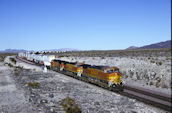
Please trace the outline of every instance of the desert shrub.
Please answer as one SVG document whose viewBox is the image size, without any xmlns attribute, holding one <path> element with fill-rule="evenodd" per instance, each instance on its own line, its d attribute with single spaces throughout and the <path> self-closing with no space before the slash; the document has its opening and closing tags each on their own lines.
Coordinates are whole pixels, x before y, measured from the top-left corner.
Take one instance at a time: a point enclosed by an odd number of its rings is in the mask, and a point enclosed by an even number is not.
<svg viewBox="0 0 172 113">
<path fill-rule="evenodd" d="M 65 56 L 61 55 L 59 56 L 57 57 L 59 58 L 63 57 Z"/>
<path fill-rule="evenodd" d="M 23 69 L 23 66 L 15 66 L 17 70 L 18 69 Z"/>
<path fill-rule="evenodd" d="M 67 113 L 81 113 L 81 109 L 79 108 L 77 102 L 76 104 L 75 100 L 69 97 L 65 97 L 67 98 L 62 99 L 60 103 L 60 104 L 64 109 L 66 112 Z"/>
<path fill-rule="evenodd" d="M 18 75 L 22 72 L 17 68 L 15 68 L 14 71 L 14 75 Z"/>
<path fill-rule="evenodd" d="M 171 60 L 171 58 L 170 57 L 166 57 L 166 60 Z"/>
<path fill-rule="evenodd" d="M 105 59 L 105 57 L 101 57 L 101 59 Z"/>
<path fill-rule="evenodd" d="M 160 86 L 160 82 L 157 81 L 155 84 L 156 87 L 159 87 Z"/>
<path fill-rule="evenodd" d="M 169 87 L 165 84 L 161 84 L 163 85 L 160 87 L 164 88 L 168 88 Z"/>
<path fill-rule="evenodd" d="M 8 65 L 10 68 L 14 66 L 13 65 L 9 63 L 8 64 Z"/>
<path fill-rule="evenodd" d="M 162 62 L 156 62 L 156 65 L 162 65 Z"/>
<path fill-rule="evenodd" d="M 30 72 L 32 70 L 30 69 L 25 69 L 26 72 Z"/>
<path fill-rule="evenodd" d="M 0 56 L 0 62 L 3 62 L 5 58 L 5 56 Z"/>
<path fill-rule="evenodd" d="M 37 82 L 32 82 L 34 83 L 29 82 L 28 85 L 28 87 L 32 87 L 35 88 L 39 87 L 39 83 Z"/>
<path fill-rule="evenodd" d="M 152 80 L 149 84 L 149 85 L 153 85 L 153 84 Z"/>
<path fill-rule="evenodd" d="M 155 63 L 155 61 L 151 60 L 150 63 Z"/>
<path fill-rule="evenodd" d="M 14 58 L 10 58 L 11 62 L 14 62 L 12 63 L 16 64 L 16 60 Z"/>
</svg>

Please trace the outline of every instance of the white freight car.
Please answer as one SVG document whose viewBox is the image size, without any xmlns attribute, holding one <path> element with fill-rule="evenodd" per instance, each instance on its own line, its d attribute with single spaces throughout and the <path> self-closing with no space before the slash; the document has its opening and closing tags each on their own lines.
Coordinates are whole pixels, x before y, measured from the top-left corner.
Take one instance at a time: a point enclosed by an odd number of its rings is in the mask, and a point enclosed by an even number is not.
<svg viewBox="0 0 172 113">
<path fill-rule="evenodd" d="M 43 57 L 43 61 L 45 66 L 50 66 L 51 64 L 51 62 L 54 58 L 55 60 L 55 55 L 44 55 Z"/>
<path fill-rule="evenodd" d="M 25 58 L 30 61 L 34 61 L 35 62 L 46 66 L 50 66 L 51 64 L 51 62 L 54 58 L 55 60 L 55 55 L 50 55 L 36 54 L 31 53 L 27 52 L 28 53 L 19 53 L 18 56 L 24 58 Z"/>
</svg>

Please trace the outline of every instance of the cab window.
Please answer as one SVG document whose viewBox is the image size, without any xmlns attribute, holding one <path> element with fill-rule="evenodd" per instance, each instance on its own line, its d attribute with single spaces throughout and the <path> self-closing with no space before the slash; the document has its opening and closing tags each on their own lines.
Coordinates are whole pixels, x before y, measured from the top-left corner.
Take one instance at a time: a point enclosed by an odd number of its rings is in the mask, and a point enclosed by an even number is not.
<svg viewBox="0 0 172 113">
<path fill-rule="evenodd" d="M 119 69 L 115 69 L 114 72 L 119 72 Z"/>
<path fill-rule="evenodd" d="M 111 69 L 106 69 L 105 68 L 104 73 L 109 73 L 109 74 L 113 73 L 113 70 Z"/>
<path fill-rule="evenodd" d="M 80 65 L 76 64 L 75 67 L 80 67 Z"/>
</svg>

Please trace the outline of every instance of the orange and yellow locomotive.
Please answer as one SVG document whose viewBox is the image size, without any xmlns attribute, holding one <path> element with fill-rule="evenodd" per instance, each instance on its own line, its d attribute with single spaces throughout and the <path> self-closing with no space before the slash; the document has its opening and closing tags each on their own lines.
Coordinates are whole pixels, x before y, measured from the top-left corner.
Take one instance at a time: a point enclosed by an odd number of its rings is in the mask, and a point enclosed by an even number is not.
<svg viewBox="0 0 172 113">
<path fill-rule="evenodd" d="M 76 78 L 82 78 L 82 80 L 93 83 L 94 84 L 98 85 L 102 87 L 109 88 L 110 90 L 119 91 L 123 91 L 123 86 L 122 81 L 121 79 L 122 75 L 119 70 L 120 69 L 116 67 L 104 66 L 98 66 L 81 63 L 73 62 L 68 62 L 60 60 L 52 60 L 51 63 L 51 68 L 54 70 L 61 71 L 65 71 L 63 72 L 69 73 Z"/>
</svg>

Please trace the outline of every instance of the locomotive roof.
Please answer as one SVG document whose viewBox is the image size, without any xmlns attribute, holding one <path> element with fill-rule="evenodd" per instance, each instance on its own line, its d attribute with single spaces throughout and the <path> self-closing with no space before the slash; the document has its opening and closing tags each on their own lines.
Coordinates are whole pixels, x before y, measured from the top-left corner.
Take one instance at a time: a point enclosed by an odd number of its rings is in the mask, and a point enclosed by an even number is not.
<svg viewBox="0 0 172 113">
<path fill-rule="evenodd" d="M 67 62 L 70 64 L 74 64 L 75 66 L 76 62 Z"/>
<path fill-rule="evenodd" d="M 82 66 L 84 68 L 88 68 L 101 69 L 102 70 L 106 68 L 113 68 L 109 66 L 100 65 L 96 66 L 97 65 L 84 64 L 79 65 Z M 52 60 L 56 62 L 62 63 L 62 62 L 66 64 L 66 63 L 70 64 L 74 64 L 74 65 L 78 62 L 70 62 L 56 59 Z M 120 69 L 117 67 L 112 67 L 115 68 Z"/>
<path fill-rule="evenodd" d="M 109 68 L 109 66 L 104 66 L 100 65 L 98 66 L 94 65 L 92 66 L 91 67 L 91 68 L 100 69 Z"/>
<path fill-rule="evenodd" d="M 69 63 L 69 62 L 61 60 L 54 59 L 53 61 L 56 62 L 63 63 L 61 62 L 65 63 Z"/>
<path fill-rule="evenodd" d="M 88 64 L 87 64 L 83 64 L 81 65 L 83 68 L 87 68 L 92 66 Z"/>
</svg>

